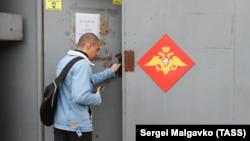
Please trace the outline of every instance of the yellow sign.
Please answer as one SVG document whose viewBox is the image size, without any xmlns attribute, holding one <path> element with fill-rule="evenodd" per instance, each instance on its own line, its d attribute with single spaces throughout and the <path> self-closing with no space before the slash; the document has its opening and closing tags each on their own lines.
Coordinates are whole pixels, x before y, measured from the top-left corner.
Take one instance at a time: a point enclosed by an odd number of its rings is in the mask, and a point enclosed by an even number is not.
<svg viewBox="0 0 250 141">
<path fill-rule="evenodd" d="M 62 0 L 46 0 L 46 5 L 45 3 L 46 7 L 46 10 L 48 10 L 61 11 L 62 9 Z"/>
<path fill-rule="evenodd" d="M 116 5 L 122 5 L 122 0 L 113 0 L 113 4 Z"/>
</svg>

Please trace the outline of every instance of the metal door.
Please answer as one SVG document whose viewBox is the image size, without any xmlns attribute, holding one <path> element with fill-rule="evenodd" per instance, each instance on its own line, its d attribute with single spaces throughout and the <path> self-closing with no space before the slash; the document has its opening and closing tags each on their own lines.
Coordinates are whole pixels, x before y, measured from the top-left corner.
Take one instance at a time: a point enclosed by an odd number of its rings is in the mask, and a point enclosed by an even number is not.
<svg viewBox="0 0 250 141">
<path fill-rule="evenodd" d="M 112 0 L 56 0 L 54 1 L 44 0 L 44 69 L 45 67 L 44 73 L 45 85 L 49 83 L 55 76 L 55 72 L 58 61 L 65 55 L 69 49 L 75 49 L 75 39 L 76 13 L 100 14 L 100 37 L 103 43 L 100 53 L 100 57 L 95 60 L 94 62 L 96 66 L 93 69 L 94 72 L 100 71 L 110 66 L 110 64 L 119 62 L 121 50 L 121 6 L 112 4 Z M 93 121 L 94 124 L 93 141 L 105 140 L 116 141 L 122 140 L 122 101 L 121 76 L 117 75 L 115 79 L 110 80 L 103 83 L 106 87 L 102 95 L 102 104 L 99 106 L 93 107 L 93 114 L 94 112 Z M 45 127 L 45 140 L 53 140 L 53 127 Z"/>
<path fill-rule="evenodd" d="M 237 123 L 246 124 L 250 123 L 250 115 L 246 107 L 250 106 L 248 101 L 250 100 L 249 94 L 250 80 L 249 69 L 250 63 L 246 59 L 250 51 L 249 44 L 249 29 L 247 25 L 250 21 L 248 14 L 250 8 L 247 0 L 240 1 L 234 0 L 211 0 L 207 1 L 191 0 L 155 0 L 151 1 L 139 0 L 123 0 L 123 40 L 124 62 L 123 87 L 123 141 L 135 141 L 135 126 L 138 124 L 233 124 Z M 196 64 L 165 93 L 137 63 L 156 43 L 164 34 L 169 35 L 179 46 L 183 51 L 193 59 Z"/>
</svg>

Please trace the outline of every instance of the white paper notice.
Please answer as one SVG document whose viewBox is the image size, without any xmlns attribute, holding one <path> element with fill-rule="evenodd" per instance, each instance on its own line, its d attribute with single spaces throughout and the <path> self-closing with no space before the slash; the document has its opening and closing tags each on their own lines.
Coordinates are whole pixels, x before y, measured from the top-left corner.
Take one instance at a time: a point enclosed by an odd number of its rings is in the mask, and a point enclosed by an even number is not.
<svg viewBox="0 0 250 141">
<path fill-rule="evenodd" d="M 88 32 L 94 33 L 96 35 L 100 38 L 100 14 L 84 13 L 76 13 L 75 16 L 76 21 L 75 36 L 75 42 L 77 43 L 81 35 L 82 35 Z"/>
</svg>

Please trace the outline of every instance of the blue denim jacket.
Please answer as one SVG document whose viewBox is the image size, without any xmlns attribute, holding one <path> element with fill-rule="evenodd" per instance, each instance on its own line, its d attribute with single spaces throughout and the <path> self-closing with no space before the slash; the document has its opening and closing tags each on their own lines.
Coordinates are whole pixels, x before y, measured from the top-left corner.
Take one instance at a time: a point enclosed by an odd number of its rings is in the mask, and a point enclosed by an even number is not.
<svg viewBox="0 0 250 141">
<path fill-rule="evenodd" d="M 61 72 L 65 65 L 76 56 L 81 56 L 85 58 L 75 63 L 69 71 L 65 78 L 59 86 L 59 93 L 56 112 L 55 111 L 54 123 L 54 127 L 60 129 L 69 131 L 84 132 L 88 132 L 93 131 L 92 120 L 91 116 L 89 112 L 89 106 L 101 104 L 101 98 L 100 94 L 96 94 L 92 92 L 93 85 L 97 84 L 107 79 L 114 77 L 115 75 L 114 71 L 110 67 L 101 72 L 94 74 L 93 75 L 91 65 L 94 66 L 84 54 L 78 51 L 70 50 L 66 56 L 60 61 L 57 67 L 57 76 Z"/>
</svg>

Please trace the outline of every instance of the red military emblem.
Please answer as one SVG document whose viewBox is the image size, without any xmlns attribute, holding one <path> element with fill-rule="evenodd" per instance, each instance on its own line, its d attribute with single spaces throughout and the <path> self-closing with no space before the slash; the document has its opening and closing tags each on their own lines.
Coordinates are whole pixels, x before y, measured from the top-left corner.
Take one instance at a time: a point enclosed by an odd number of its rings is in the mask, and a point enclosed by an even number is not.
<svg viewBox="0 0 250 141">
<path fill-rule="evenodd" d="M 165 34 L 144 56 L 137 62 L 140 67 L 157 83 L 164 92 L 168 91 L 190 68 L 194 65 L 194 63 L 191 58 L 187 55 L 183 51 L 169 36 Z"/>
</svg>

